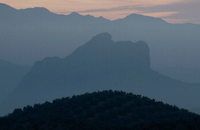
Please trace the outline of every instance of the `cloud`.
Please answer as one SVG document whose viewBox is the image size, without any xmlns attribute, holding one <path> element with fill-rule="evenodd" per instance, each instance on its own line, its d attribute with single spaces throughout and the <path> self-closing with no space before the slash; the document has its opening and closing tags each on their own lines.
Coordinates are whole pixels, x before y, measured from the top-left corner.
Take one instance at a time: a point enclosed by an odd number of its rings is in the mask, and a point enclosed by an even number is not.
<svg viewBox="0 0 200 130">
<path fill-rule="evenodd" d="M 81 11 L 79 11 L 77 12 L 84 13 L 97 12 L 108 12 L 116 11 L 120 11 L 124 10 L 122 11 L 127 10 L 134 10 L 134 7 L 138 7 L 134 5 L 130 6 L 132 5 L 127 5 L 129 6 L 122 6 L 110 8 L 104 9 L 106 8 L 97 9 L 93 9 Z"/>
<path fill-rule="evenodd" d="M 71 3 L 71 7 L 72 5 L 74 9 L 73 11 L 79 12 L 82 13 L 89 13 L 102 12 L 106 12 L 121 11 L 129 10 L 131 11 L 136 9 L 134 8 L 141 7 L 146 7 L 158 5 L 164 5 L 179 2 L 184 0 L 153 0 L 155 1 L 144 0 L 140 1 L 142 0 L 100 0 L 102 1 L 96 0 L 84 0 L 86 1 L 74 0 L 77 2 L 73 5 Z M 61 11 L 64 12 L 69 12 L 69 10 L 64 10 L 66 11 Z M 79 8 L 77 10 L 77 7 L 81 7 Z"/>
<path fill-rule="evenodd" d="M 162 16 L 162 18 L 172 22 L 187 22 L 200 24 L 200 5 L 200 1 L 198 0 L 189 0 L 191 1 L 186 1 L 180 2 L 164 5 L 160 5 L 145 7 L 136 7 L 136 9 L 140 11 L 140 13 L 144 14 L 145 13 L 147 14 L 150 13 L 169 12 L 175 12 L 171 14 L 166 16 Z"/>
<path fill-rule="evenodd" d="M 150 16 L 159 17 L 160 17 L 168 21 L 169 22 L 187 22 L 200 24 L 200 1 L 198 0 L 188 0 L 186 1 L 179 1 L 162 4 L 161 3 L 159 4 L 148 5 L 144 4 L 127 5 L 114 7 L 110 8 L 103 8 L 93 9 L 78 11 L 80 13 L 102 13 L 102 14 L 106 12 L 119 12 L 117 13 L 123 12 L 127 12 L 123 14 L 131 14 L 132 12 Z"/>
</svg>

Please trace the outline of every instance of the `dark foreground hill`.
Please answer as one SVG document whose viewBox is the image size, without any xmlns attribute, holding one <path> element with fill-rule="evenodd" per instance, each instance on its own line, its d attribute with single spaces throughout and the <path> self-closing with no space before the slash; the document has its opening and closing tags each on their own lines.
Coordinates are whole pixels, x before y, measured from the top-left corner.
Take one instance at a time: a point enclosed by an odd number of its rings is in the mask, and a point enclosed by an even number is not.
<svg viewBox="0 0 200 130">
<path fill-rule="evenodd" d="M 17 129 L 24 130 L 28 129 L 29 130 L 59 130 L 76 129 L 78 130 L 83 129 L 90 130 L 107 129 L 111 130 L 122 129 L 130 129 L 139 130 L 143 129 L 154 130 L 180 130 L 188 129 L 195 130 L 200 129 L 200 116 L 191 113 L 186 110 L 160 102 L 144 97 L 130 93 L 126 93 L 121 91 L 117 91 L 105 90 L 107 91 L 88 93 L 54 100 L 52 103 L 48 102 L 41 104 L 35 104 L 32 108 L 31 106 L 27 106 L 22 109 L 15 109 L 13 113 L 5 117 L 0 118 L 0 130 L 6 130 Z"/>
<path fill-rule="evenodd" d="M 101 90 L 106 90 L 110 89 L 115 90 L 122 90 L 128 92 L 132 92 L 153 98 L 170 104 L 189 109 L 195 107 L 199 107 L 200 91 L 200 85 L 187 83 L 172 79 L 162 75 L 154 71 L 150 68 L 150 64 L 149 49 L 147 43 L 141 41 L 134 43 L 127 41 L 114 42 L 111 38 L 111 35 L 107 33 L 101 33 L 94 37 L 88 42 L 74 51 L 72 54 L 62 59 L 57 57 L 47 58 L 41 61 L 36 62 L 29 73 L 25 76 L 21 82 L 9 97 L 0 107 L 0 114 L 3 115 L 13 111 L 13 109 L 23 107 L 26 105 L 32 105 L 36 103 L 41 103 L 47 101 L 51 101 L 56 98 L 61 98 L 65 96 L 70 96 L 76 94 L 82 94 L 86 92 L 91 92 Z"/>
</svg>

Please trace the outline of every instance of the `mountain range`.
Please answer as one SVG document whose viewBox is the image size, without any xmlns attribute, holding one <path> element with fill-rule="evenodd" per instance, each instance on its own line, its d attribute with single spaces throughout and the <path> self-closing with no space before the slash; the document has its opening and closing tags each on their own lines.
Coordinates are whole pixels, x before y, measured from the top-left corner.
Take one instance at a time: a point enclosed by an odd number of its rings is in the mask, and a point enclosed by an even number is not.
<svg viewBox="0 0 200 130">
<path fill-rule="evenodd" d="M 0 103 L 7 98 L 15 88 L 20 82 L 27 73 L 31 70 L 31 66 L 27 66 L 19 65 L 14 64 L 14 63 L 3 60 L 0 59 Z"/>
<path fill-rule="evenodd" d="M 41 61 L 37 61 L 32 68 L 15 89 L 11 95 L 0 105 L 2 106 L 0 112 L 2 116 L 10 112 L 15 108 L 19 108 L 28 105 L 32 105 L 36 103 L 41 103 L 47 101 L 52 101 L 53 99 L 68 96 L 101 90 L 121 90 L 150 97 L 163 102 L 178 106 L 179 107 L 188 109 L 200 107 L 199 101 L 200 97 L 200 84 L 196 84 L 188 83 L 173 79 L 160 74 L 157 72 L 151 69 L 150 62 L 150 51 L 147 43 L 140 41 L 134 43 L 130 41 L 122 41 L 114 42 L 111 35 L 108 33 L 102 33 L 95 36 L 83 45 L 78 48 L 72 53 L 65 58 L 51 57 L 46 58 Z"/>
<path fill-rule="evenodd" d="M 196 83 L 200 83 L 200 68 L 183 67 L 182 67 L 160 67 L 156 68 L 151 68 L 154 70 L 162 74 L 175 79 L 187 82 Z"/>
<path fill-rule="evenodd" d="M 63 58 L 67 55 L 71 54 L 75 49 L 82 45 L 95 35 L 104 32 L 112 34 L 114 41 L 126 41 L 127 39 L 136 42 L 142 40 L 148 43 L 151 52 L 150 54 L 152 67 L 180 67 L 199 68 L 200 64 L 200 61 L 198 57 L 200 54 L 199 50 L 200 46 L 199 42 L 200 40 L 199 33 L 200 35 L 200 25 L 185 23 L 187 24 L 170 24 L 159 18 L 144 16 L 136 14 L 131 14 L 124 18 L 111 21 L 102 17 L 95 18 L 95 17 L 88 15 L 83 16 L 75 12 L 68 15 L 60 15 L 53 13 L 46 9 L 38 7 L 18 10 L 9 6 L 4 4 L 0 4 L 0 58 L 6 60 L 19 64 L 26 64 L 33 65 L 36 60 L 41 60 L 46 57 L 52 57 L 57 56 Z"/>
</svg>

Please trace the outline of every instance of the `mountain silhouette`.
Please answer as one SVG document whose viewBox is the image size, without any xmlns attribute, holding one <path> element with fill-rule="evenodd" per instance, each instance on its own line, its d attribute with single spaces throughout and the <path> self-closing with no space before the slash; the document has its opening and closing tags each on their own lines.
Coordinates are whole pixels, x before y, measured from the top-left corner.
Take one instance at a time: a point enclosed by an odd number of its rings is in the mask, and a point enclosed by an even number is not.
<svg viewBox="0 0 200 130">
<path fill-rule="evenodd" d="M 35 103 L 39 103 L 52 100 L 56 98 L 60 98 L 66 96 L 71 96 L 75 94 L 79 94 L 101 90 L 121 90 L 150 97 L 151 98 L 189 109 L 190 108 L 199 106 L 198 99 L 200 99 L 199 93 L 200 91 L 199 84 L 191 84 L 172 79 L 162 75 L 152 70 L 150 66 L 149 48 L 146 42 L 141 41 L 134 43 L 130 41 L 123 41 L 115 42 L 111 39 L 111 35 L 107 33 L 102 33 L 95 36 L 89 41 L 75 50 L 75 51 L 65 58 L 51 57 L 45 59 L 41 61 L 37 61 L 28 74 L 23 79 L 7 100 L 4 101 L 1 108 L 4 114 L 10 112 L 15 108 L 22 107 L 26 105 L 32 105 Z"/>
<path fill-rule="evenodd" d="M 144 16 L 139 14 L 131 14 L 122 19 L 116 20 L 114 21 L 117 22 L 121 21 L 124 22 L 129 22 L 130 25 L 132 21 L 134 24 L 138 24 L 140 25 L 145 24 L 149 25 L 147 24 L 155 24 L 159 25 L 159 24 L 163 25 L 168 23 L 166 22 L 160 18 L 156 18 L 148 16 Z"/>
<path fill-rule="evenodd" d="M 6 99 L 15 88 L 20 82 L 23 78 L 28 72 L 29 70 L 30 72 L 31 67 L 29 66 L 16 65 L 16 64 L 3 60 L 0 59 L 0 102 L 1 102 Z"/>
<path fill-rule="evenodd" d="M 123 41 L 130 40 L 134 42 L 142 40 L 147 42 L 151 51 L 150 55 L 152 67 L 182 67 L 199 68 L 200 64 L 200 60 L 194 57 L 200 56 L 199 45 L 200 38 L 198 34 L 200 33 L 200 25 L 190 24 L 170 24 L 159 18 L 152 17 L 133 14 L 121 19 L 111 21 L 102 17 L 96 18 L 89 15 L 84 16 L 74 12 L 68 15 L 59 15 L 51 12 L 44 8 L 32 8 L 17 10 L 5 4 L 0 4 L 0 43 L 0 59 L 6 59 L 15 63 L 22 64 L 34 64 L 35 61 L 40 60 L 46 57 L 53 57 L 55 56 L 63 58 L 67 55 L 71 54 L 74 50 L 85 43 L 93 36 L 102 32 L 108 32 L 112 34 L 114 41 Z"/>
<path fill-rule="evenodd" d="M 106 19 L 102 17 L 95 18 L 94 16 L 88 15 L 84 16 L 74 12 L 68 15 L 57 15 L 42 7 L 38 7 L 18 10 L 0 2 L 0 58 L 19 64 L 26 64 L 33 65 L 35 61 L 40 60 L 46 57 L 52 57 L 57 56 L 62 58 L 71 53 L 77 48 L 85 43 L 93 36 L 101 32 L 108 32 L 112 34 L 114 41 L 123 41 L 128 39 L 135 42 L 141 40 L 146 41 L 151 49 L 150 58 L 151 56 L 151 64 L 153 68 L 159 68 L 160 72 L 170 77 L 189 82 L 196 82 L 200 83 L 200 76 L 192 74 L 187 68 L 191 68 L 191 72 L 195 69 L 199 69 L 200 63 L 198 58 L 194 58 L 199 55 L 199 46 L 198 42 L 200 39 L 198 35 L 200 32 L 200 26 L 193 24 L 170 24 L 161 19 L 137 14 L 131 14 L 124 18 L 112 21 Z M 182 72 L 174 74 L 178 76 L 170 76 L 177 69 Z M 172 69 L 167 69 L 168 73 L 164 73 L 168 67 Z M 183 77 L 183 73 L 188 76 Z"/>
<path fill-rule="evenodd" d="M 163 67 L 159 68 L 154 68 L 152 69 L 162 74 L 172 78 L 174 79 L 181 80 L 187 82 L 196 83 L 200 83 L 200 69 L 198 68 L 182 67 Z"/>
<path fill-rule="evenodd" d="M 115 91 L 109 90 L 107 91 L 96 92 L 90 93 L 86 93 L 82 95 L 74 95 L 71 97 L 65 97 L 61 99 L 55 99 L 52 103 L 48 102 L 41 104 L 36 104 L 32 107 L 30 106 L 26 106 L 22 109 L 15 109 L 12 113 L 7 116 L 0 118 L 0 129 L 21 129 L 19 130 L 28 129 L 41 129 L 45 130 L 52 129 L 72 129 L 76 130 L 83 129 L 114 130 L 119 129 L 128 130 L 132 129 L 136 130 L 145 129 L 152 130 L 159 129 L 163 130 L 168 129 L 172 130 L 185 129 L 195 129 L 200 128 L 200 116 L 183 109 L 156 101 L 140 95 L 135 95 L 132 93 L 127 93 L 120 91 Z"/>
<path fill-rule="evenodd" d="M 0 15 L 2 16 L 4 14 L 16 11 L 16 9 L 11 7 L 8 5 L 1 3 L 0 4 L 0 8 L 1 6 L 0 11 Z"/>
</svg>

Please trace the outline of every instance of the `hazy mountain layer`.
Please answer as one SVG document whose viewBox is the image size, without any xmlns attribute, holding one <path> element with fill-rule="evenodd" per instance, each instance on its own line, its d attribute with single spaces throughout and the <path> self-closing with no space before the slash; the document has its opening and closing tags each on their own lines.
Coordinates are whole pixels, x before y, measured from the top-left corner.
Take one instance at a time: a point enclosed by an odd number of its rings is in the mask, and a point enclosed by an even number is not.
<svg viewBox="0 0 200 130">
<path fill-rule="evenodd" d="M 16 65 L 16 64 L 6 61 L 2 60 L 0 60 L 0 102 L 1 102 L 6 99 L 5 98 L 9 96 L 10 94 L 20 82 L 23 78 L 28 72 L 29 70 L 30 72 L 31 67 L 29 66 Z"/>
<path fill-rule="evenodd" d="M 78 47 L 82 45 L 86 42 L 93 36 L 99 33 L 108 32 L 112 34 L 114 41 L 122 41 L 130 40 L 134 42 L 142 40 L 148 43 L 151 51 L 150 55 L 151 59 L 151 63 L 153 67 L 194 67 L 199 68 L 200 64 L 200 61 L 198 57 L 200 54 L 199 47 L 200 49 L 200 25 L 190 24 L 170 24 L 161 19 L 134 14 L 129 15 L 125 18 L 112 21 L 107 20 L 102 17 L 96 18 L 90 15 L 84 16 L 74 12 L 69 15 L 58 15 L 50 12 L 44 8 L 32 8 L 20 10 L 17 10 L 4 4 L 0 4 L 0 58 L 15 62 L 21 64 L 32 64 L 36 61 L 48 57 L 57 56 L 62 58 L 74 51 Z"/>
<path fill-rule="evenodd" d="M 165 67 L 161 68 L 154 68 L 152 69 L 162 74 L 175 79 L 187 82 L 196 83 L 200 83 L 200 70 L 199 68 L 195 68 L 181 67 Z"/>
<path fill-rule="evenodd" d="M 200 91 L 200 84 L 195 84 L 187 83 L 172 79 L 162 75 L 154 71 L 150 68 L 150 64 L 149 49 L 146 43 L 141 41 L 134 43 L 127 41 L 115 42 L 111 40 L 111 35 L 107 33 L 103 33 L 94 37 L 88 42 L 74 51 L 72 54 L 62 59 L 57 57 L 49 58 L 45 58 L 44 60 L 36 62 L 31 71 L 26 76 L 7 100 L 2 105 L 3 114 L 10 112 L 15 108 L 24 106 L 30 104 L 45 102 L 46 100 L 50 101 L 56 98 L 60 98 L 64 96 L 69 96 L 75 94 L 80 94 L 82 93 L 108 89 L 119 90 L 140 94 L 175 105 L 189 109 L 195 107 L 199 107 Z"/>
</svg>

